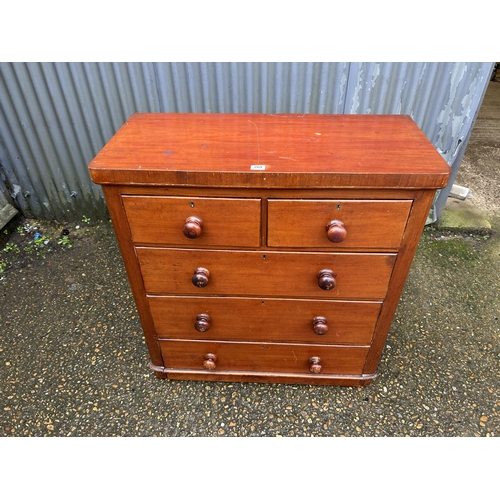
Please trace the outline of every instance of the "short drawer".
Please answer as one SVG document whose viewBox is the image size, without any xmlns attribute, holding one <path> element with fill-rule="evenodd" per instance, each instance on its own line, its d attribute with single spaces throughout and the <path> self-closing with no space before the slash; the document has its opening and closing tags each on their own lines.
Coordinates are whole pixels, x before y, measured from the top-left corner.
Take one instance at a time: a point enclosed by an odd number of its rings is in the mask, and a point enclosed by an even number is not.
<svg viewBox="0 0 500 500">
<path fill-rule="evenodd" d="M 221 246 L 226 247 L 260 247 L 261 209 L 261 199 L 178 197 L 150 196 L 122 196 L 123 204 L 130 228 L 132 239 L 135 244 L 160 244 L 195 247 Z"/>
<path fill-rule="evenodd" d="M 226 371 L 257 372 L 311 374 L 311 365 L 316 365 L 313 369 L 322 374 L 361 374 L 368 351 L 368 347 L 333 346 L 317 345 L 233 342 L 176 341 L 170 340 L 159 340 L 165 369 L 181 369 L 204 370 L 208 373 Z"/>
<path fill-rule="evenodd" d="M 381 299 L 385 298 L 396 254 L 285 252 L 228 251 L 149 248 L 137 246 L 136 250 L 147 293 L 154 294 L 211 296 L 218 295 L 227 295 L 268 297 L 288 297 L 326 299 Z M 334 275 L 334 286 L 326 290 L 319 287 L 320 278 L 319 273 L 324 270 L 332 271 Z M 197 283 L 206 285 L 201 287 L 193 285 L 193 278 Z"/>
<path fill-rule="evenodd" d="M 383 250 L 398 250 L 412 204 L 412 200 L 394 201 L 348 200 L 285 200 L 269 199 L 268 204 L 268 225 L 267 244 L 271 247 L 312 248 L 338 250 L 346 249 Z"/>
<path fill-rule="evenodd" d="M 325 301 L 286 299 L 269 299 L 198 297 L 175 297 L 149 296 L 148 299 L 157 335 L 161 338 L 211 340 L 243 340 L 265 342 L 292 342 L 322 344 L 351 344 L 366 345 L 370 344 L 382 302 L 366 301 L 362 302 L 348 301 Z"/>
</svg>

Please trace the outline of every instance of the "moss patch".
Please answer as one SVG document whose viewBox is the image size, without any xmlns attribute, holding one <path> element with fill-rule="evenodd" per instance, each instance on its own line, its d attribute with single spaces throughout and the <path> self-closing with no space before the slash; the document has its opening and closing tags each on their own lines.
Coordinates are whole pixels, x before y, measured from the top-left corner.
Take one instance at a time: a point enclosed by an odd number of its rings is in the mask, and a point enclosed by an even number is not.
<svg viewBox="0 0 500 500">
<path fill-rule="evenodd" d="M 430 260 L 436 266 L 445 268 L 456 267 L 463 264 L 472 265 L 476 263 L 482 256 L 484 243 L 491 237 L 487 234 L 452 234 L 448 233 L 444 234 L 439 231 L 434 231 L 430 233 L 425 233 L 420 242 L 419 251 L 426 260 Z"/>
<path fill-rule="evenodd" d="M 480 211 L 471 206 L 465 202 L 460 202 L 454 203 L 454 200 L 451 201 L 443 212 L 439 222 L 439 228 L 451 228 L 467 230 L 491 229 L 491 224 Z"/>
</svg>

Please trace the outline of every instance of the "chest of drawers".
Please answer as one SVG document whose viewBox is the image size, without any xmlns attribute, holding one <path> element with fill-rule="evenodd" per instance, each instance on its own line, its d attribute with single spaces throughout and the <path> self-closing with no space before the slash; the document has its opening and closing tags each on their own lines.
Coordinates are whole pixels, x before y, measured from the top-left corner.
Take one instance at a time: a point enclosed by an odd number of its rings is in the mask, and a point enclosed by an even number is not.
<svg viewBox="0 0 500 500">
<path fill-rule="evenodd" d="M 373 380 L 397 304 L 436 190 L 446 185 L 450 168 L 408 116 L 207 114 L 136 114 L 130 118 L 89 165 L 92 180 L 102 186 L 144 330 L 152 370 L 161 378 L 201 380 L 356 385 L 367 385 Z"/>
</svg>

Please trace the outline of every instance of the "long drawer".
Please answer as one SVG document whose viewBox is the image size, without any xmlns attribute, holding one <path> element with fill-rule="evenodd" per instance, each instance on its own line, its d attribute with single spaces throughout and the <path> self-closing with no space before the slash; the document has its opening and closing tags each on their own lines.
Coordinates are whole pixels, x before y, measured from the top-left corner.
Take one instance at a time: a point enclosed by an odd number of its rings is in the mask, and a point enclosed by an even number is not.
<svg viewBox="0 0 500 500">
<path fill-rule="evenodd" d="M 122 196 L 122 201 L 129 224 L 133 242 L 137 244 L 155 244 L 197 247 L 221 246 L 226 247 L 260 247 L 261 209 L 261 199 L 190 197 L 140 196 Z M 198 225 L 198 234 L 194 237 L 187 237 L 184 233 L 184 228 L 189 217 L 193 226 Z"/>
<path fill-rule="evenodd" d="M 378 201 L 374 200 L 287 200 L 269 199 L 268 204 L 268 227 L 267 244 L 272 247 L 284 247 L 330 249 L 336 251 L 343 249 L 354 249 L 395 251 L 399 248 L 412 204 L 411 200 Z M 328 237 L 327 226 L 332 221 L 343 228 L 339 238 L 332 238 L 342 241 L 331 241 Z"/>
<path fill-rule="evenodd" d="M 368 347 L 333 346 L 317 345 L 291 344 L 258 343 L 250 342 L 214 342 L 161 340 L 159 342 L 166 370 L 171 369 L 206 370 L 207 373 L 224 371 L 290 373 L 310 374 L 311 364 L 320 365 L 320 374 L 358 374 L 362 371 L 368 351 Z M 209 370 L 204 367 L 206 361 L 212 364 L 213 370 Z M 310 360 L 314 357 L 320 360 Z"/>
<path fill-rule="evenodd" d="M 395 254 L 287 252 L 216 251 L 206 250 L 170 249 L 139 247 L 136 250 L 147 293 L 154 294 L 182 295 L 186 294 L 203 296 L 220 295 L 271 297 L 294 297 L 328 299 L 384 299 L 393 267 L 396 258 Z M 329 269 L 334 275 L 334 286 L 326 290 L 320 288 L 318 272 Z M 202 288 L 193 285 L 193 276 L 200 276 L 200 268 L 208 271 L 207 285 Z"/>
<path fill-rule="evenodd" d="M 220 340 L 250 340 L 265 342 L 291 342 L 321 344 L 370 344 L 382 302 L 327 301 L 286 299 L 269 299 L 198 297 L 179 297 L 149 296 L 148 300 L 157 335 L 161 338 Z"/>
</svg>

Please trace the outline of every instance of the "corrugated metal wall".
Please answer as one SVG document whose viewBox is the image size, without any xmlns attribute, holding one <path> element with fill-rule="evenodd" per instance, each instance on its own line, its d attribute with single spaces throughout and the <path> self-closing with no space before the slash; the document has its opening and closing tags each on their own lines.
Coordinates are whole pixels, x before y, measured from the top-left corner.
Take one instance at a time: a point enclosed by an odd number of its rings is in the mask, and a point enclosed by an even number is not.
<svg viewBox="0 0 500 500">
<path fill-rule="evenodd" d="M 453 168 L 452 182 L 441 194 L 436 203 L 438 213 L 444 204 L 460 162 L 488 83 L 493 63 L 208 63 L 0 63 L 0 188 L 23 214 L 40 218 L 78 221 L 83 215 L 106 216 L 106 210 L 100 187 L 93 185 L 88 174 L 87 164 L 133 112 L 205 112 L 410 114 Z"/>
</svg>

